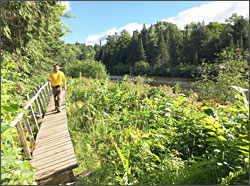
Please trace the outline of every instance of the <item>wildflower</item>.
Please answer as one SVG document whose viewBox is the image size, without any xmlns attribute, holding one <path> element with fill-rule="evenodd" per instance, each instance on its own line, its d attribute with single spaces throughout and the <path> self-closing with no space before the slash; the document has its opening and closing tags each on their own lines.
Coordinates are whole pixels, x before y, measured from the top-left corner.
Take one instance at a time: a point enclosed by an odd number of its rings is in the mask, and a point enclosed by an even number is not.
<svg viewBox="0 0 250 186">
<path fill-rule="evenodd" d="M 164 92 L 168 92 L 166 88 L 162 88 L 162 89 Z"/>
<path fill-rule="evenodd" d="M 25 88 L 22 86 L 20 82 L 18 82 L 17 85 L 18 88 L 21 92 L 22 95 L 25 91 Z"/>
<path fill-rule="evenodd" d="M 187 101 L 187 103 L 191 104 L 192 102 L 193 101 L 189 98 Z"/>
</svg>

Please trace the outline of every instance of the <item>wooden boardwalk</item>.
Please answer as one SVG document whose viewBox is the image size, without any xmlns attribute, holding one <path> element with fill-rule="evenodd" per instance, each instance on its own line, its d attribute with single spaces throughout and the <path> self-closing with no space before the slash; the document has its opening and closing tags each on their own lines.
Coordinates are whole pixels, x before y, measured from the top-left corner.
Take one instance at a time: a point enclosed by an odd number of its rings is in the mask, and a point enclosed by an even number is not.
<svg viewBox="0 0 250 186">
<path fill-rule="evenodd" d="M 53 96 L 51 99 L 41 125 L 36 139 L 35 148 L 33 152 L 32 157 L 31 163 L 33 167 L 37 168 L 34 172 L 38 184 L 57 184 L 67 182 L 69 175 L 73 175 L 71 170 L 78 166 L 71 140 L 68 130 L 67 125 L 67 120 L 65 104 L 65 91 L 63 91 L 62 98 L 61 112 L 57 113 L 55 109 Z"/>
</svg>

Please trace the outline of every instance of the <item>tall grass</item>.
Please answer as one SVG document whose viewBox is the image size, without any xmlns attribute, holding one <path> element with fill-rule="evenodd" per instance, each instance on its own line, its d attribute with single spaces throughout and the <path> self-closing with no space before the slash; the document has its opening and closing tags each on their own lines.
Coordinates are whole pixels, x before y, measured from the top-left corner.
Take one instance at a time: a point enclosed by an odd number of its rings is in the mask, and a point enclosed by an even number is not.
<svg viewBox="0 0 250 186">
<path fill-rule="evenodd" d="M 149 185 L 160 184 L 166 185 L 183 184 L 247 184 L 249 172 L 247 168 L 249 159 L 248 146 L 249 113 L 248 108 L 249 103 L 241 92 L 237 95 L 235 105 L 221 105 L 200 100 L 196 93 L 190 92 L 187 96 L 178 90 L 167 86 L 159 87 L 152 87 L 142 82 L 135 83 L 125 79 L 119 82 L 112 82 L 107 79 L 99 80 L 82 78 L 69 80 L 67 96 L 67 109 L 69 128 L 77 158 L 79 167 L 73 171 L 77 175 L 85 171 L 95 171 L 90 175 L 77 177 L 77 184 L 100 185 L 119 184 L 123 185 L 134 184 L 145 184 Z"/>
</svg>

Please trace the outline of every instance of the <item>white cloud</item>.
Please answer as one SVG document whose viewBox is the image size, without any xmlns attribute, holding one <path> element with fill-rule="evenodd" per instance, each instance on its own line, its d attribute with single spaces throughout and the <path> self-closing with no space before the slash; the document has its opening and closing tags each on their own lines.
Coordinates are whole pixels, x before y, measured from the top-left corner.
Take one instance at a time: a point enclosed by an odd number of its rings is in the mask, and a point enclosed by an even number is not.
<svg viewBox="0 0 250 186">
<path fill-rule="evenodd" d="M 70 2 L 68 1 L 58 1 L 64 6 L 66 6 L 66 8 L 65 12 L 70 11 L 71 11 Z"/>
<path fill-rule="evenodd" d="M 245 17 L 249 17 L 249 2 L 247 1 L 215 1 L 217 2 L 213 2 L 206 4 L 204 4 L 198 7 L 191 8 L 179 13 L 177 16 L 174 16 L 167 19 L 163 19 L 162 21 L 170 22 L 176 24 L 179 28 L 183 29 L 186 24 L 190 24 L 193 20 L 193 22 L 198 22 L 198 21 L 202 22 L 204 20 L 205 24 L 209 23 L 210 22 L 219 22 L 224 23 L 226 18 L 228 18 L 234 13 L 236 13 Z"/>
<path fill-rule="evenodd" d="M 198 7 L 191 8 L 179 13 L 177 16 L 174 16 L 166 19 L 160 20 L 163 21 L 170 22 L 176 24 L 179 28 L 183 29 L 186 24 L 190 24 L 192 22 L 204 21 L 205 23 L 206 24 L 210 22 L 219 22 L 224 23 L 226 18 L 228 18 L 234 13 L 236 13 L 245 17 L 249 17 L 249 2 L 247 1 L 216 1 L 210 3 L 204 4 Z M 143 24 L 135 23 L 130 23 L 125 26 L 120 28 L 113 28 L 105 32 L 100 34 L 92 35 L 88 36 L 85 41 L 86 41 L 85 44 L 90 45 L 99 44 L 100 40 L 102 41 L 102 44 L 106 44 L 106 38 L 110 35 L 114 35 L 115 33 L 120 34 L 122 30 L 127 30 L 132 36 L 133 31 L 137 30 L 141 31 Z M 147 29 L 150 25 L 146 24 Z"/>
<path fill-rule="evenodd" d="M 106 44 L 106 39 L 108 36 L 109 35 L 114 35 L 116 32 L 119 35 L 124 30 L 128 31 L 131 36 L 132 36 L 133 32 L 134 31 L 136 30 L 141 31 L 143 27 L 143 24 L 135 23 L 130 23 L 125 26 L 118 28 L 116 28 L 116 27 L 106 31 L 106 32 L 100 34 L 92 35 L 88 36 L 85 41 L 85 44 L 88 45 L 92 45 L 99 44 L 100 40 L 102 41 L 102 44 Z M 151 25 L 145 24 L 146 28 L 147 28 Z"/>
</svg>

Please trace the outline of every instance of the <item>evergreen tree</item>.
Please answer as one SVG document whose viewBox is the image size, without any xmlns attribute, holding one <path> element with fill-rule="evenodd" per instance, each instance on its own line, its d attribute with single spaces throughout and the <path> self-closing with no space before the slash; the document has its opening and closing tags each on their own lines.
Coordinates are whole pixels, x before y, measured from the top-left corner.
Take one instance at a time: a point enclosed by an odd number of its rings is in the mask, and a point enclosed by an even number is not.
<svg viewBox="0 0 250 186">
<path fill-rule="evenodd" d="M 146 58 L 143 46 L 142 37 L 141 33 L 140 35 L 139 33 L 138 43 L 137 54 L 136 61 L 146 61 Z"/>
<path fill-rule="evenodd" d="M 190 33 L 191 31 L 190 26 L 191 25 L 187 24 L 184 29 L 183 34 L 183 44 L 181 54 L 182 52 L 183 59 L 182 63 L 186 64 L 190 64 L 192 61 L 192 59 L 190 51 L 191 46 L 190 37 Z"/>
<path fill-rule="evenodd" d="M 142 42 L 145 50 L 145 46 L 146 46 L 148 41 L 148 37 L 147 30 L 145 24 L 143 24 L 143 28 L 141 31 Z"/>
<path fill-rule="evenodd" d="M 162 31 L 160 33 L 158 45 L 158 54 L 156 59 L 155 68 L 158 68 L 164 65 L 164 66 L 169 64 L 169 53 L 164 39 Z"/>
<path fill-rule="evenodd" d="M 235 47 L 234 42 L 233 40 L 233 37 L 230 37 L 229 43 L 229 47 L 232 51 Z"/>
<path fill-rule="evenodd" d="M 121 63 L 125 64 L 127 60 L 128 56 L 128 46 L 131 40 L 131 37 L 129 33 L 125 30 L 124 29 L 121 33 L 121 34 L 118 39 L 118 43 L 119 53 L 120 54 L 119 57 L 119 63 Z"/>
<path fill-rule="evenodd" d="M 244 45 L 243 40 L 241 35 L 239 42 L 239 48 L 244 49 Z"/>
<path fill-rule="evenodd" d="M 235 44 L 237 43 L 238 47 L 245 49 L 249 48 L 248 44 L 249 40 L 248 35 L 249 31 L 248 27 L 249 25 L 248 21 L 241 16 L 234 15 L 229 18 L 226 25 L 223 23 L 211 22 L 207 25 L 203 22 L 187 24 L 183 30 L 178 29 L 177 25 L 170 23 L 161 21 L 156 23 L 148 28 L 144 24 L 140 34 L 138 31 L 134 31 L 131 38 L 128 33 L 120 35 L 116 34 L 113 36 L 108 36 L 107 44 L 99 48 L 95 46 L 96 55 L 96 59 L 102 59 L 108 70 L 112 70 L 115 64 L 122 68 L 122 64 L 127 65 L 130 67 L 134 66 L 135 62 L 143 60 L 148 62 L 149 66 L 155 67 L 151 69 L 151 75 L 156 75 L 158 72 L 154 70 L 162 66 L 162 75 L 166 75 L 166 68 L 170 72 L 169 76 L 172 72 L 178 75 L 177 71 L 181 68 L 180 64 L 187 67 L 184 69 L 190 69 L 199 64 L 200 59 L 205 59 L 205 63 L 214 63 L 217 56 L 224 48 L 229 47 L 233 49 Z"/>
<path fill-rule="evenodd" d="M 196 50 L 194 58 L 194 64 L 197 65 L 199 64 L 198 54 Z"/>
<path fill-rule="evenodd" d="M 147 34 L 148 40 L 146 47 L 146 52 L 147 60 L 152 67 L 153 65 L 156 60 L 158 48 L 157 47 L 158 38 L 157 33 L 153 30 L 155 30 L 153 26 L 151 25 L 148 30 Z"/>
<path fill-rule="evenodd" d="M 134 31 L 133 33 L 132 40 L 129 45 L 128 48 L 129 46 L 128 51 L 128 56 L 126 64 L 128 64 L 132 66 L 136 62 L 137 58 L 136 60 L 137 56 L 137 52 L 136 52 L 138 48 L 138 33 L 139 35 L 138 31 Z"/>
</svg>

